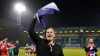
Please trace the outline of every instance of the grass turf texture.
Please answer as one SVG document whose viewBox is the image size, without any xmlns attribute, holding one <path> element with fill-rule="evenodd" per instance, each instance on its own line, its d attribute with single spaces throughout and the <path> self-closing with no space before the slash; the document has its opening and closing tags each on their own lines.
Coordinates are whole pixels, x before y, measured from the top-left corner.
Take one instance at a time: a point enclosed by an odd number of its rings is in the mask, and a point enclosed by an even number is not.
<svg viewBox="0 0 100 56">
<path fill-rule="evenodd" d="M 84 49 L 80 48 L 64 48 L 63 50 L 64 56 L 86 56 L 86 53 L 85 53 Z M 20 50 L 19 55 L 20 56 L 25 56 L 25 52 L 24 49 L 20 49 L 19 52 Z M 98 56 L 100 56 L 100 49 L 98 49 L 98 53 L 97 51 Z M 34 56 L 33 54 L 32 56 Z"/>
</svg>

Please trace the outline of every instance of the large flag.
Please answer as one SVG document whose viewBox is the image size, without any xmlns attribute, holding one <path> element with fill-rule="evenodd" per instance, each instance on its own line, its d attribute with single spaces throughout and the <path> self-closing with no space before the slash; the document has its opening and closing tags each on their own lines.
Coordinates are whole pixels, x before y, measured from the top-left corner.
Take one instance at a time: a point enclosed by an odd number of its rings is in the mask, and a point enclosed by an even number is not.
<svg viewBox="0 0 100 56">
<path fill-rule="evenodd" d="M 50 14 L 54 14 L 55 12 L 59 12 L 59 10 L 57 6 L 53 1 L 52 3 L 50 3 L 43 7 L 37 11 L 36 16 L 37 17 L 40 24 L 44 26 L 42 27 L 45 27 L 43 18 L 42 17 L 43 15 Z"/>
</svg>

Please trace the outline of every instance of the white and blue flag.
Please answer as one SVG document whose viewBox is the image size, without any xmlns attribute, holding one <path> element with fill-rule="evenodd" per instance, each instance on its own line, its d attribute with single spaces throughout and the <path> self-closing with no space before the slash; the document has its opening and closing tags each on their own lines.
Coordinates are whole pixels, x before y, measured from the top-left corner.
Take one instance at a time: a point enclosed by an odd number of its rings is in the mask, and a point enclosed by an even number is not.
<svg viewBox="0 0 100 56">
<path fill-rule="evenodd" d="M 57 6 L 53 1 L 52 3 L 50 3 L 46 5 L 37 11 L 36 16 L 37 17 L 40 24 L 44 26 L 42 27 L 45 27 L 44 22 L 44 20 L 42 18 L 43 15 L 50 14 L 54 14 L 55 12 L 59 12 L 59 10 Z"/>
</svg>

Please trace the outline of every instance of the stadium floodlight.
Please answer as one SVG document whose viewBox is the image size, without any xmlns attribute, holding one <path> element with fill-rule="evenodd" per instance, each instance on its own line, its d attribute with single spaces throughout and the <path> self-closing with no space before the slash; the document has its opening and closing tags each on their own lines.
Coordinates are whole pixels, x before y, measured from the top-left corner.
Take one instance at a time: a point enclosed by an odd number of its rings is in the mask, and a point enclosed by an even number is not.
<svg viewBox="0 0 100 56">
<path fill-rule="evenodd" d="M 88 32 L 90 31 L 85 31 Z"/>
<path fill-rule="evenodd" d="M 23 31 L 26 32 L 28 31 Z"/>
<path fill-rule="evenodd" d="M 80 32 L 83 32 L 83 29 L 80 29 Z"/>
<path fill-rule="evenodd" d="M 25 6 L 23 4 L 19 3 L 17 4 L 15 4 L 15 10 L 16 10 L 20 13 L 23 11 L 25 11 Z"/>
<path fill-rule="evenodd" d="M 75 31 L 76 34 L 78 31 Z"/>
<path fill-rule="evenodd" d="M 25 11 L 25 6 L 21 3 L 16 3 L 15 6 L 15 10 L 18 11 L 17 21 L 17 25 L 19 25 L 21 29 L 21 12 Z"/>
<path fill-rule="evenodd" d="M 94 32 L 96 31 L 92 31 L 90 32 Z"/>
<path fill-rule="evenodd" d="M 96 31 L 99 32 L 100 32 L 100 30 Z"/>
<path fill-rule="evenodd" d="M 38 33 L 37 31 L 36 33 Z"/>
<path fill-rule="evenodd" d="M 68 31 L 71 33 L 72 33 L 72 31 Z"/>
<path fill-rule="evenodd" d="M 67 31 L 64 32 L 67 33 Z"/>
<path fill-rule="evenodd" d="M 42 33 L 44 32 L 39 32 Z"/>
<path fill-rule="evenodd" d="M 26 31 L 23 32 L 28 34 L 28 32 Z"/>
</svg>

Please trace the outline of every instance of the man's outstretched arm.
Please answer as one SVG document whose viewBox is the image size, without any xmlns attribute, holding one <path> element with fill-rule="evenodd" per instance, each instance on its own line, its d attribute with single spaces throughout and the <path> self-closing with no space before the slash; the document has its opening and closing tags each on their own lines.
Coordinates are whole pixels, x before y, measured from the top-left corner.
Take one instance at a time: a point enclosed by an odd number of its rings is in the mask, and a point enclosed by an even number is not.
<svg viewBox="0 0 100 56">
<path fill-rule="evenodd" d="M 40 40 L 40 37 L 38 36 L 34 30 L 37 19 L 35 18 L 34 18 L 31 23 L 29 27 L 28 32 L 32 40 L 36 43 Z"/>
</svg>

